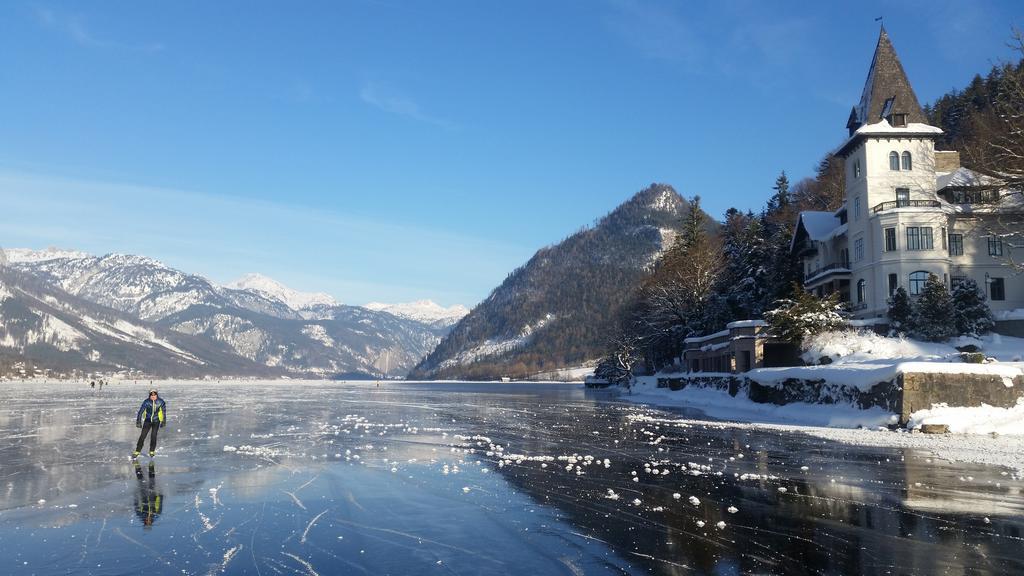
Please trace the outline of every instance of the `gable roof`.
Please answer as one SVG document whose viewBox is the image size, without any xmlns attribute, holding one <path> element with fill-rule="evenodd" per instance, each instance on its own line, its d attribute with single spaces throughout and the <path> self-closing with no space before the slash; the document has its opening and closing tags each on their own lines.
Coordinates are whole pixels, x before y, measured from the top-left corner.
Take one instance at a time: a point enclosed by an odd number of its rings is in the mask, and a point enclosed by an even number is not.
<svg viewBox="0 0 1024 576">
<path fill-rule="evenodd" d="M 826 241 L 845 232 L 847 228 L 835 214 L 837 213 L 821 211 L 804 211 L 800 213 L 797 225 L 791 240 L 791 253 L 805 237 L 815 241 Z"/>
<path fill-rule="evenodd" d="M 965 167 L 960 167 L 955 171 L 937 175 L 937 181 L 936 190 L 939 191 L 949 188 L 998 188 L 1002 186 L 1003 182 L 996 178 L 977 172 Z"/>
<path fill-rule="evenodd" d="M 828 239 L 833 231 L 842 224 L 840 221 L 832 212 L 818 211 L 805 211 L 800 213 L 800 222 L 805 228 L 810 238 L 817 241 Z"/>
<path fill-rule="evenodd" d="M 851 114 L 849 128 L 854 131 L 858 126 L 877 123 L 890 113 L 907 113 L 907 123 L 927 124 L 927 120 L 886 31 L 882 27 L 860 101 Z"/>
</svg>

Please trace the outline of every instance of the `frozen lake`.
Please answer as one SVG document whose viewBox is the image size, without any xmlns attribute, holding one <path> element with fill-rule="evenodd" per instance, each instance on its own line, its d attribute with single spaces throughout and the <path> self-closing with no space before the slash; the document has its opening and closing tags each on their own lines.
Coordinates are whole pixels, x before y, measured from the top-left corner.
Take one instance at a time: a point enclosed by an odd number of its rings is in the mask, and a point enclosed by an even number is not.
<svg viewBox="0 0 1024 576">
<path fill-rule="evenodd" d="M 128 457 L 137 436 L 133 418 L 149 386 L 119 382 L 99 390 L 78 384 L 0 383 L 0 574 L 568 574 L 1024 574 L 1024 482 L 1013 469 L 948 463 L 914 451 L 850 446 L 799 433 L 741 428 L 628 404 L 569 385 L 357 383 L 160 384 L 170 417 L 154 459 L 142 457 L 137 468 Z"/>
</svg>

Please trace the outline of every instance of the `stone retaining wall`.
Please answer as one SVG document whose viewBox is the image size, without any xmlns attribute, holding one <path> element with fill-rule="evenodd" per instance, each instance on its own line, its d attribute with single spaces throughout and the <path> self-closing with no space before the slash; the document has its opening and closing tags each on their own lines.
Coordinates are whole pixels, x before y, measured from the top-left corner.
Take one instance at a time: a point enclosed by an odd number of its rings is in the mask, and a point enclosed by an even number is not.
<svg viewBox="0 0 1024 576">
<path fill-rule="evenodd" d="M 933 404 L 945 403 L 951 406 L 979 406 L 983 404 L 998 407 L 1012 407 L 1024 394 L 1024 376 L 1016 376 L 1013 387 L 1007 387 L 1000 376 L 980 374 L 906 373 L 889 382 L 879 382 L 867 391 L 817 380 L 790 379 L 777 386 L 762 385 L 743 375 L 689 376 L 657 378 L 657 387 L 678 390 L 691 386 L 725 390 L 732 396 L 745 397 L 754 402 L 781 405 L 797 402 L 816 404 L 847 404 L 863 409 L 879 407 L 899 415 L 899 425 L 905 425 L 914 411 L 930 408 Z"/>
<path fill-rule="evenodd" d="M 908 373 L 900 375 L 899 381 L 902 391 L 902 399 L 900 409 L 900 422 L 905 423 L 913 412 L 928 408 L 937 403 L 945 403 L 951 406 L 975 407 L 984 404 L 997 407 L 1012 407 L 1024 394 L 1024 376 L 1018 376 L 1014 378 L 1012 387 L 1007 387 L 1000 376 L 979 374 Z"/>
</svg>

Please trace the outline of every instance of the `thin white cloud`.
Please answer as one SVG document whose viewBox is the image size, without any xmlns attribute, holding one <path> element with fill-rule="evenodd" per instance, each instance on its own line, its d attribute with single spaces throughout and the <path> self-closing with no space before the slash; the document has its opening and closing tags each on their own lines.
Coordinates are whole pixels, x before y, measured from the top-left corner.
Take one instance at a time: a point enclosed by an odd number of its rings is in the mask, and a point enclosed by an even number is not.
<svg viewBox="0 0 1024 576">
<path fill-rule="evenodd" d="M 449 130 L 456 130 L 460 127 L 453 121 L 424 113 L 416 102 L 406 96 L 389 91 L 374 82 L 367 82 L 361 87 L 359 95 L 361 100 L 368 104 L 386 112 L 406 117 Z"/>
<path fill-rule="evenodd" d="M 77 44 L 83 47 L 117 49 L 135 51 L 157 52 L 164 50 L 164 45 L 158 42 L 139 44 L 125 43 L 99 38 L 88 28 L 83 17 L 79 15 L 58 11 L 50 8 L 36 7 L 35 14 L 38 22 L 46 28 L 59 32 Z"/>
<path fill-rule="evenodd" d="M 7 247 L 43 247 L 53 245 L 96 253 L 125 252 L 155 257 L 171 265 L 222 282 L 258 269 L 289 284 L 295 279 L 310 279 L 297 284 L 313 289 L 332 290 L 341 301 L 402 300 L 429 298 L 439 301 L 473 303 L 504 278 L 508 271 L 526 260 L 530 252 L 528 247 L 417 224 L 413 225 L 281 202 L 126 184 L 0 170 L 0 241 Z"/>
<path fill-rule="evenodd" d="M 705 55 L 704 47 L 690 23 L 670 5 L 663 5 L 635 0 L 608 0 L 609 11 L 605 20 L 608 27 L 611 31 L 647 58 L 696 63 Z"/>
</svg>

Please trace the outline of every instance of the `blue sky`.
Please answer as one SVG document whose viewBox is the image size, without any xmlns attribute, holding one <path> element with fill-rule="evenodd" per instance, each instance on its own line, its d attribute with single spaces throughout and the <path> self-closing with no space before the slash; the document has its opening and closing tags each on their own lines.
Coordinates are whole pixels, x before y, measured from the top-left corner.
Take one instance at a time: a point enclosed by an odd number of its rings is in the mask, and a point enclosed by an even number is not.
<svg viewBox="0 0 1024 576">
<path fill-rule="evenodd" d="M 0 16 L 0 247 L 71 247 L 95 253 L 140 253 L 224 283 L 246 272 L 261 272 L 302 290 L 323 290 L 350 304 L 430 298 L 442 304 L 475 304 L 537 250 L 589 224 L 653 181 L 669 183 L 686 196 L 702 195 L 706 210 L 718 217 L 729 207 L 760 209 L 780 170 L 795 180 L 808 175 L 827 150 L 841 142 L 849 109 L 860 95 L 882 17 L 922 104 L 1015 55 L 1007 46 L 1012 26 L 1024 27 L 1024 5 L 1018 1 L 789 2 L 493 1 L 420 1 L 363 0 L 320 2 L 3 2 Z"/>
</svg>

